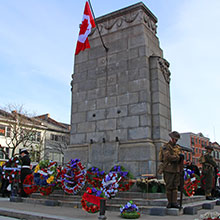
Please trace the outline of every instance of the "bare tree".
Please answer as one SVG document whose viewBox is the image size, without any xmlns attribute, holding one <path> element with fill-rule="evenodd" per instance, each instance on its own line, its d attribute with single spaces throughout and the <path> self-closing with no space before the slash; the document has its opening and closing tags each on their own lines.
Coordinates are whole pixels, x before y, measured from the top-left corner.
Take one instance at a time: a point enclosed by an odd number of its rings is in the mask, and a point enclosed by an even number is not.
<svg viewBox="0 0 220 220">
<path fill-rule="evenodd" d="M 24 148 L 30 149 L 34 149 L 36 145 L 42 144 L 42 138 L 40 134 L 40 133 L 44 128 L 42 124 L 39 120 L 37 120 L 32 116 L 25 111 L 22 105 L 18 106 L 13 105 L 9 105 L 6 110 L 0 110 L 1 118 L 4 123 L 7 127 L 6 144 L 8 148 L 11 155 L 8 155 L 8 153 L 4 147 L 0 146 L 0 150 L 7 156 L 8 156 L 12 157 L 16 155 L 17 149 Z"/>
<path fill-rule="evenodd" d="M 67 142 L 62 142 L 56 141 L 58 142 L 53 141 L 49 141 L 48 143 L 47 141 L 47 146 L 45 150 L 45 154 L 46 158 L 48 156 L 50 152 L 57 153 L 60 155 L 62 155 L 64 157 L 65 150 L 67 150 L 68 144 Z"/>
</svg>

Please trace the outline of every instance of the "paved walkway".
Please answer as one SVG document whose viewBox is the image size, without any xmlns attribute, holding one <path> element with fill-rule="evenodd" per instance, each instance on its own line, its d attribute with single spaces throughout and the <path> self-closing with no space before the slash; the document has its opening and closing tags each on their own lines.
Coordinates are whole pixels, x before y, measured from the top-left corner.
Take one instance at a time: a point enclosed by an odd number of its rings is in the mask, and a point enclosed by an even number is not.
<svg viewBox="0 0 220 220">
<path fill-rule="evenodd" d="M 52 206 L 46 206 L 27 203 L 10 202 L 8 198 L 0 198 L 0 220 L 2 215 L 9 215 L 7 216 L 23 219 L 29 219 L 33 220 L 37 219 L 52 220 L 83 220 L 87 219 L 91 220 L 98 219 L 99 213 L 94 214 L 90 214 L 86 212 L 81 209 L 69 207 Z M 143 215 L 138 219 L 169 220 L 190 220 L 199 219 L 200 215 L 205 213 L 209 211 L 213 212 L 216 211 L 220 213 L 220 206 L 215 206 L 214 210 L 203 210 L 199 211 L 197 215 L 191 215 L 169 216 L 157 216 Z M 122 219 L 119 212 L 114 212 L 106 211 L 106 216 L 108 220 L 117 220 Z"/>
</svg>

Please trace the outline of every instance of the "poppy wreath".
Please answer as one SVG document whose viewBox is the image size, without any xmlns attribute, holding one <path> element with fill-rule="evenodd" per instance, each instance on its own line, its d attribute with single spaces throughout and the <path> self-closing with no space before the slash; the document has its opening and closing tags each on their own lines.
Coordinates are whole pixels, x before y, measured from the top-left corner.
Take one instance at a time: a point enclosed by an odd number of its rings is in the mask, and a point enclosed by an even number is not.
<svg viewBox="0 0 220 220">
<path fill-rule="evenodd" d="M 188 169 L 184 169 L 184 194 L 189 197 L 194 195 L 196 190 L 197 190 L 200 185 L 200 177 L 192 171 Z"/>
<path fill-rule="evenodd" d="M 114 172 L 117 173 L 117 178 L 119 179 L 120 177 L 120 181 L 118 183 L 119 185 L 118 190 L 121 191 L 127 191 L 133 186 L 134 182 L 130 181 L 134 178 L 132 174 L 123 167 L 124 166 L 115 165 L 110 171 L 110 172 Z"/>
<path fill-rule="evenodd" d="M 69 194 L 76 194 L 84 187 L 85 183 L 85 177 L 86 171 L 85 173 L 85 168 L 82 164 L 79 159 L 71 159 L 67 164 L 65 168 L 62 170 L 61 181 L 62 188 L 64 191 L 65 192 Z"/>
<path fill-rule="evenodd" d="M 105 176 L 106 175 L 104 171 L 100 171 L 102 170 L 96 167 L 92 167 L 88 169 L 86 173 L 86 178 L 87 182 L 95 188 L 100 188 L 102 180 Z"/>
<path fill-rule="evenodd" d="M 31 194 L 37 191 L 38 190 L 38 186 L 34 183 L 34 178 L 33 174 L 30 174 L 26 176 L 23 182 L 23 188 L 26 194 L 30 195 Z"/>
<path fill-rule="evenodd" d="M 100 190 L 97 188 L 93 188 L 87 187 L 86 192 L 83 194 L 81 202 L 82 208 L 84 210 L 88 212 L 89 213 L 95 213 L 99 211 L 100 209 L 100 200 L 103 199 L 104 199 L 104 195 L 101 190 Z"/>
<path fill-rule="evenodd" d="M 42 186 L 39 188 L 39 192 L 43 195 L 45 196 L 50 195 L 53 191 L 53 186 L 49 185 L 47 186 Z"/>
<path fill-rule="evenodd" d="M 57 163 L 52 161 L 47 160 L 43 160 L 45 161 L 41 161 L 35 168 L 34 173 L 34 182 L 39 188 L 40 193 L 43 195 L 48 195 L 52 193 L 53 189 L 56 185 L 57 169 Z"/>
<path fill-rule="evenodd" d="M 106 174 L 104 178 L 102 180 L 100 190 L 104 193 L 105 197 L 109 198 L 110 199 L 115 196 L 118 191 L 119 184 L 117 183 L 120 182 L 120 181 L 122 177 L 117 178 L 119 177 L 118 176 L 116 172 L 109 172 L 109 174 Z"/>
<path fill-rule="evenodd" d="M 21 166 L 21 165 L 20 161 L 18 157 L 13 157 L 7 161 L 3 166 L 3 170 L 2 174 L 4 179 L 8 179 L 10 184 L 13 183 L 11 182 L 18 183 L 19 181 L 19 177 Z"/>
</svg>

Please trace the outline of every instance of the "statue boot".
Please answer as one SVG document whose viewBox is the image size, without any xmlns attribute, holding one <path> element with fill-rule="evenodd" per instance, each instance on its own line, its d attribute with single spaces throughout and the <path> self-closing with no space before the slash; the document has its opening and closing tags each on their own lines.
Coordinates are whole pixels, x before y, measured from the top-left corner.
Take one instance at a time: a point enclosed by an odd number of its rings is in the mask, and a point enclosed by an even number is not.
<svg viewBox="0 0 220 220">
<path fill-rule="evenodd" d="M 171 207 L 174 208 L 178 208 L 179 210 L 180 207 L 177 202 L 178 191 L 177 190 L 173 190 L 172 193 L 172 198 Z"/>
</svg>

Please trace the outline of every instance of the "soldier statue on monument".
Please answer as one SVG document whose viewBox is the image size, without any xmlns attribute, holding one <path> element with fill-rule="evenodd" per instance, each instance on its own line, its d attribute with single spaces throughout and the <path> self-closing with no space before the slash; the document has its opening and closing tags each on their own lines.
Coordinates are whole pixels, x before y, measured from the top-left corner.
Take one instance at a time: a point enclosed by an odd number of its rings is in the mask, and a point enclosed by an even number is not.
<svg viewBox="0 0 220 220">
<path fill-rule="evenodd" d="M 170 133 L 169 132 L 170 140 L 170 141 L 163 146 L 160 151 L 159 155 L 159 159 L 162 163 L 159 168 L 159 174 L 163 173 L 166 186 L 166 192 L 168 203 L 167 208 L 180 208 L 177 202 L 177 199 L 178 187 L 180 184 L 180 162 L 182 158 L 184 158 L 183 154 L 181 152 L 181 147 L 176 144 L 179 138 L 180 138 L 180 134 L 178 132 L 174 131 Z"/>
<path fill-rule="evenodd" d="M 210 144 L 209 146 L 206 146 L 206 153 L 200 157 L 199 161 L 202 165 L 202 183 L 205 191 L 205 195 L 207 200 L 213 200 L 213 198 L 211 194 L 213 186 L 213 182 L 214 172 L 217 167 L 217 165 L 212 155 L 211 154 L 213 150 L 213 148 Z"/>
</svg>

